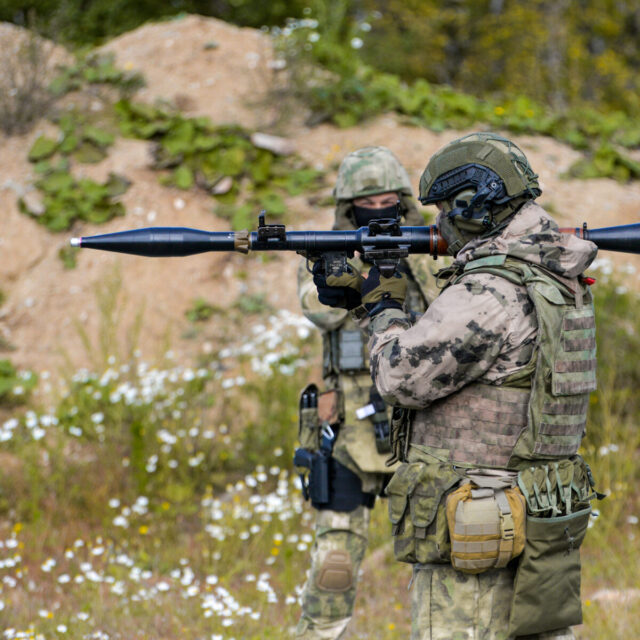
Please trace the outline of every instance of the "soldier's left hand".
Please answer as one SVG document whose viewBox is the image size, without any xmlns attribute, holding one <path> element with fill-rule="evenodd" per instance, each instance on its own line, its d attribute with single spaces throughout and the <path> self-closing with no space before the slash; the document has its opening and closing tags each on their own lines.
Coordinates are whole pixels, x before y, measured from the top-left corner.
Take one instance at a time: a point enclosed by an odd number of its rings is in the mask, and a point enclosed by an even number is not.
<svg viewBox="0 0 640 640">
<path fill-rule="evenodd" d="M 407 276 L 403 268 L 399 266 L 394 272 L 392 276 L 387 278 L 382 276 L 378 268 L 374 265 L 370 270 L 366 279 L 362 284 L 361 291 L 362 303 L 370 314 L 373 310 L 376 313 L 387 308 L 391 308 L 402 309 L 407 292 L 408 282 Z"/>
<path fill-rule="evenodd" d="M 334 273 L 327 275 L 324 271 L 324 266 L 322 261 L 316 261 L 313 267 L 313 280 L 318 290 L 319 301 L 323 304 L 336 308 L 341 308 L 349 310 L 356 308 L 361 304 L 360 290 L 363 280 L 361 273 L 354 267 L 347 263 L 344 269 L 339 273 Z"/>
</svg>

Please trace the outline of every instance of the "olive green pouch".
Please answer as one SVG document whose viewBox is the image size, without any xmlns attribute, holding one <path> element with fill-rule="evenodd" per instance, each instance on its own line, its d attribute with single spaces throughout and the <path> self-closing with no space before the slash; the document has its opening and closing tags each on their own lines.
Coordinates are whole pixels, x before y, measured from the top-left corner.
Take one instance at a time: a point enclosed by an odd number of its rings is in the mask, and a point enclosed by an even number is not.
<svg viewBox="0 0 640 640">
<path fill-rule="evenodd" d="M 321 426 L 325 423 L 333 427 L 339 424 L 343 419 L 343 404 L 341 392 L 336 389 L 320 392 L 315 384 L 311 383 L 301 391 L 299 405 L 299 422 L 298 437 L 301 448 L 311 451 L 317 451 L 319 447 L 320 431 Z M 309 392 L 313 392 L 315 399 L 315 406 L 309 407 L 304 406 L 303 397 L 308 396 Z"/>
<path fill-rule="evenodd" d="M 552 518 L 527 517 L 525 548 L 520 560 L 515 579 L 508 633 L 509 637 L 541 633 L 582 623 L 580 592 L 580 555 L 579 548 L 583 541 L 588 525 L 591 507 L 570 514 Z"/>
<path fill-rule="evenodd" d="M 389 499 L 389 516 L 391 521 L 395 556 L 398 561 L 412 563 L 445 562 L 449 560 L 450 546 L 443 496 L 450 489 L 460 481 L 460 476 L 447 464 L 434 464 L 428 465 L 422 462 L 414 462 L 401 464 L 386 488 L 386 493 Z"/>
</svg>

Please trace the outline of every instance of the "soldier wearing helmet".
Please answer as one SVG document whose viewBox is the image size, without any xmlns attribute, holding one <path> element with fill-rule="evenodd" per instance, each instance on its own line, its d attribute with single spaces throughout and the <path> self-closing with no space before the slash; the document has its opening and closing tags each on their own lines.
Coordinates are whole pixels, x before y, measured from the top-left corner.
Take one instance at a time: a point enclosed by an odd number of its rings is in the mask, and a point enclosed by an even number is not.
<svg viewBox="0 0 640 640">
<path fill-rule="evenodd" d="M 323 381 L 326 394 L 320 394 L 321 400 L 337 391 L 340 417 L 335 438 L 329 445 L 317 428 L 309 429 L 301 422 L 300 442 L 305 451 L 316 452 L 325 444 L 330 451 L 331 486 L 324 502 L 315 501 L 311 487 L 311 499 L 316 512 L 315 538 L 309 574 L 302 597 L 302 614 L 295 633 L 295 638 L 314 639 L 330 639 L 342 637 L 353 612 L 359 568 L 367 546 L 370 511 L 394 471 L 384 463 L 389 457 L 389 411 L 372 384 L 370 375 L 366 324 L 352 318 L 346 309 L 326 306 L 343 302 L 348 306 L 351 293 L 347 287 L 333 288 L 321 286 L 319 295 L 304 262 L 299 269 L 299 294 L 303 312 L 323 333 Z M 373 219 L 400 217 L 401 224 L 414 226 L 425 224 L 417 209 L 406 171 L 389 149 L 382 147 L 365 147 L 346 156 L 340 166 L 334 191 L 336 202 L 334 229 L 353 229 L 365 226 Z M 427 301 L 435 295 L 435 281 L 428 262 L 417 255 L 410 264 L 406 262 L 408 307 L 415 313 L 423 313 Z M 356 257 L 348 262 L 354 274 L 365 273 L 369 266 Z M 325 281 L 315 264 L 313 278 Z"/>
<path fill-rule="evenodd" d="M 595 389 L 595 319 L 591 294 L 582 274 L 597 254 L 595 244 L 559 232 L 556 222 L 535 201 L 542 189 L 524 154 L 513 142 L 493 133 L 477 133 L 452 141 L 431 158 L 420 180 L 420 202 L 438 205 L 437 225 L 455 259 L 440 275 L 444 289 L 415 324 L 406 312 L 403 273 L 385 279 L 373 268 L 366 279 L 351 282 L 369 316 L 371 372 L 378 391 L 388 403 L 405 408 L 404 417 L 393 423 L 391 435 L 393 453 L 401 461 L 386 489 L 396 558 L 414 565 L 412 638 L 424 640 L 487 638 L 574 638 L 570 627 L 581 622 L 579 548 L 588 525 L 591 500 L 596 496 L 589 468 L 577 453 L 585 428 L 589 393 Z"/>
</svg>

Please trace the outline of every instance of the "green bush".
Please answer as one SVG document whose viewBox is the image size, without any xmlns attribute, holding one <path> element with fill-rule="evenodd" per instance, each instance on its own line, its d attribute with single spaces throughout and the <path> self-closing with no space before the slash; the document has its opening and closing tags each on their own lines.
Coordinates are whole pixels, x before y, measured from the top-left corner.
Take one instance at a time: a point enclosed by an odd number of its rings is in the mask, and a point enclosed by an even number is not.
<svg viewBox="0 0 640 640">
<path fill-rule="evenodd" d="M 163 171 L 162 182 L 181 189 L 189 189 L 196 185 L 216 197 L 219 204 L 217 214 L 231 219 L 234 229 L 246 228 L 260 209 L 265 209 L 274 216 L 279 217 L 285 214 L 284 196 L 317 189 L 322 185 L 321 173 L 310 168 L 295 156 L 283 157 L 253 144 L 250 132 L 238 126 L 214 126 L 207 117 L 187 118 L 176 112 L 169 112 L 153 106 L 121 100 L 115 106 L 123 135 L 153 141 L 153 168 Z"/>
<path fill-rule="evenodd" d="M 35 182 L 35 186 L 42 192 L 42 211 L 34 211 L 28 207 L 24 198 L 19 199 L 19 207 L 22 212 L 32 217 L 40 224 L 55 232 L 64 231 L 70 228 L 77 219 L 93 223 L 101 223 L 109 221 L 114 217 L 124 215 L 125 211 L 124 206 L 116 199 L 126 191 L 130 183 L 125 178 L 111 172 L 109 178 L 102 184 L 87 178 L 76 178 L 70 173 L 68 162 L 62 161 L 57 164 L 49 167 L 44 175 Z"/>
<path fill-rule="evenodd" d="M 107 85 L 116 88 L 122 97 L 130 96 L 145 85 L 144 77 L 138 71 L 128 71 L 117 68 L 114 63 L 115 59 L 115 54 L 102 54 L 94 52 L 77 55 L 75 64 L 60 66 L 58 75 L 54 78 L 49 89 L 57 96 L 63 95 L 72 91 L 78 91 L 90 85 Z"/>
</svg>

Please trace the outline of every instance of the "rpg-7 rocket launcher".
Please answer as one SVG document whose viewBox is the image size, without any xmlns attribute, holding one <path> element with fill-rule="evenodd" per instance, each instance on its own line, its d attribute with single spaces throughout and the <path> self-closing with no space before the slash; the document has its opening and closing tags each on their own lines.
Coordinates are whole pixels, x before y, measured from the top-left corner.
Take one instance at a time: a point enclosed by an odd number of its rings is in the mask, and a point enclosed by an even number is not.
<svg viewBox="0 0 640 640">
<path fill-rule="evenodd" d="M 435 258 L 446 253 L 447 243 L 439 234 L 436 226 L 402 227 L 393 219 L 372 220 L 367 227 L 346 231 L 337 230 L 321 231 L 287 231 L 283 224 L 265 224 L 264 212 L 261 212 L 257 231 L 231 231 L 215 232 L 179 227 L 153 227 L 71 239 L 71 246 L 104 250 L 151 257 L 169 257 L 184 256 L 213 251 L 234 251 L 246 254 L 251 251 L 295 251 L 310 258 L 324 260 L 325 273 L 340 273 L 347 258 L 359 252 L 366 261 L 376 264 L 383 275 L 391 276 L 400 259 L 412 254 L 428 254 Z M 595 243 L 599 249 L 640 254 L 640 223 L 606 228 L 588 229 L 585 222 L 581 228 L 560 228 L 561 232 L 572 234 Z"/>
</svg>

